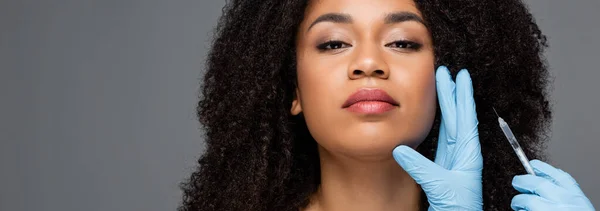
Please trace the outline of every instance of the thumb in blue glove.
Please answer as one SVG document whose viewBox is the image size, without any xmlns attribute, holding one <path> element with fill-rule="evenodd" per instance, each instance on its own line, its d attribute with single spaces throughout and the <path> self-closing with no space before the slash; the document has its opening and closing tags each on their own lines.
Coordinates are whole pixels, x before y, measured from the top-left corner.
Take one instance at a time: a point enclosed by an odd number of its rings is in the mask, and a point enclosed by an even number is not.
<svg viewBox="0 0 600 211">
<path fill-rule="evenodd" d="M 397 162 L 422 188 L 430 205 L 429 210 L 482 210 L 483 203 L 482 192 L 482 176 L 483 160 L 477 127 L 478 123 L 473 96 L 472 82 L 468 71 L 463 69 L 457 75 L 456 83 L 454 83 L 447 67 L 441 66 L 436 70 L 436 87 L 442 115 L 442 122 L 440 128 L 435 163 L 429 160 L 408 146 L 398 146 L 393 151 L 393 156 Z"/>
<path fill-rule="evenodd" d="M 512 183 L 513 187 L 518 191 L 522 193 L 512 198 L 511 207 L 514 210 L 543 211 L 541 210 L 587 211 L 591 211 L 595 210 L 590 201 L 584 194 L 575 180 L 569 174 L 546 163 L 538 160 L 533 160 L 530 162 L 537 176 L 533 175 L 519 175 L 514 177 Z"/>
</svg>

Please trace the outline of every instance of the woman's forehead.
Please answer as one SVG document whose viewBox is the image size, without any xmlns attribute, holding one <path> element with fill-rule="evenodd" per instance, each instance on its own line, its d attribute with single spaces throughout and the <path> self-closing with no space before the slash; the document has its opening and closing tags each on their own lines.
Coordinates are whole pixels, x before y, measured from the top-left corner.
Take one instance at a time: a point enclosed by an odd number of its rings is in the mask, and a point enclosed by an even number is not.
<svg viewBox="0 0 600 211">
<path fill-rule="evenodd" d="M 303 22 L 301 27 L 307 29 L 321 16 L 327 14 L 342 14 L 348 17 L 347 19 L 354 23 L 376 23 L 385 21 L 386 17 L 394 13 L 411 13 L 422 20 L 422 16 L 415 3 L 413 0 L 311 0 L 306 9 Z"/>
</svg>

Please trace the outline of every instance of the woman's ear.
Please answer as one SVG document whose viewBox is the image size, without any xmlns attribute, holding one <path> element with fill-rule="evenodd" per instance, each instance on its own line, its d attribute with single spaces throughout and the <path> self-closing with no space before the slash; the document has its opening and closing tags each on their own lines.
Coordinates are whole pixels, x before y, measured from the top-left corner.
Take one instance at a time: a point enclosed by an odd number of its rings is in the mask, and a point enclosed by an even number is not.
<svg viewBox="0 0 600 211">
<path fill-rule="evenodd" d="M 292 102 L 292 107 L 291 105 L 290 113 L 293 115 L 297 115 L 301 112 L 302 112 L 301 102 L 300 93 L 299 95 L 299 90 L 297 87 L 296 90 L 294 98 Z"/>
</svg>

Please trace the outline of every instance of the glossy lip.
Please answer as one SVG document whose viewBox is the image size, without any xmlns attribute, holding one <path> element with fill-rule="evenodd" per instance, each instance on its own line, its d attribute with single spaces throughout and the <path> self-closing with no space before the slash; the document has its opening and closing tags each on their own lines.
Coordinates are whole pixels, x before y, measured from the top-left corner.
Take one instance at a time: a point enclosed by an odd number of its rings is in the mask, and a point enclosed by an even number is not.
<svg viewBox="0 0 600 211">
<path fill-rule="evenodd" d="M 380 102 L 382 102 L 390 104 L 394 106 L 398 106 L 400 104 L 396 101 L 384 91 L 380 89 L 370 89 L 362 88 L 364 89 L 360 89 L 348 97 L 348 98 L 342 106 L 342 108 L 348 108 L 355 104 L 362 102 L 382 103 Z"/>
</svg>

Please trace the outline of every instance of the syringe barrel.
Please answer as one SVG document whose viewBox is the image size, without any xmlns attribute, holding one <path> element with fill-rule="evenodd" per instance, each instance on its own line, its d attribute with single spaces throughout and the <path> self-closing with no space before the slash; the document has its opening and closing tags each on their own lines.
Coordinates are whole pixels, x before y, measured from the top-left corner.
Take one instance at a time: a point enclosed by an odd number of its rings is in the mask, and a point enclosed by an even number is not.
<svg viewBox="0 0 600 211">
<path fill-rule="evenodd" d="M 501 128 L 503 132 L 508 140 L 511 146 L 517 155 L 517 156 L 527 172 L 528 173 L 532 175 L 535 175 L 534 171 L 532 167 L 529 162 L 529 160 L 520 146 L 514 135 L 506 122 L 501 118 L 498 119 Z"/>
<path fill-rule="evenodd" d="M 514 135 L 508 125 L 503 119 L 499 118 L 499 122 L 501 129 L 513 148 L 514 149 L 520 148 L 520 146 L 517 141 Z"/>
</svg>

